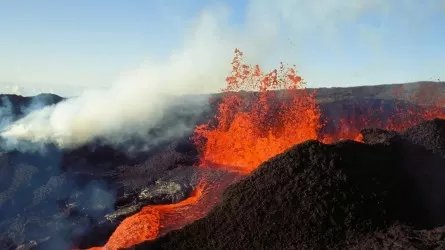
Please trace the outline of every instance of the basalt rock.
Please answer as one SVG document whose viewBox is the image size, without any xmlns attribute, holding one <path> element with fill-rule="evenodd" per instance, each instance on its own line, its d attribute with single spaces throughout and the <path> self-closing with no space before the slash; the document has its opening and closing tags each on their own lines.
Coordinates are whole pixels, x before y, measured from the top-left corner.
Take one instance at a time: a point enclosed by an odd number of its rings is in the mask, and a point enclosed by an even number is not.
<svg viewBox="0 0 445 250">
<path fill-rule="evenodd" d="M 442 155 L 440 156 L 445 157 L 445 120 L 441 119 L 436 119 L 421 123 L 413 127 L 409 128 L 402 133 L 403 137 L 407 138 L 410 141 L 415 144 L 423 147 L 429 150 L 435 154 Z"/>
<path fill-rule="evenodd" d="M 199 220 L 180 231 L 172 232 L 161 238 L 144 246 L 140 245 L 136 249 L 148 248 L 163 249 L 301 249 L 341 248 L 350 239 L 377 229 L 384 228 L 390 224 L 396 214 L 400 201 L 398 197 L 400 180 L 396 173 L 400 171 L 392 148 L 381 146 L 374 146 L 347 141 L 333 145 L 325 145 L 316 141 L 308 141 L 293 148 L 262 164 L 253 174 L 242 181 L 229 187 L 225 193 L 222 201 L 206 218 Z"/>
<path fill-rule="evenodd" d="M 105 215 L 105 218 L 110 221 L 113 222 L 117 220 L 120 221 L 127 217 L 135 214 L 141 210 L 143 206 L 143 204 L 141 203 L 136 203 L 138 204 L 128 205 L 128 206 L 117 209 L 115 212 Z"/>
<path fill-rule="evenodd" d="M 0 196 L 0 243 L 1 249 L 27 248 L 46 249 L 71 249 L 75 246 L 85 248 L 104 244 L 121 220 L 139 211 L 144 205 L 174 203 L 187 198 L 196 184 L 196 169 L 187 164 L 197 162 L 196 154 L 185 141 L 181 141 L 168 144 L 146 153 L 139 158 L 133 158 L 113 148 L 100 145 L 87 146 L 74 150 L 62 150 L 52 145 L 43 145 L 43 151 L 33 152 L 22 152 L 15 150 L 3 152 L 0 156 L 0 171 L 4 179 L 1 183 Z M 43 242 L 39 239 L 50 238 Z"/>
<path fill-rule="evenodd" d="M 296 146 L 264 163 L 253 173 L 245 179 L 227 189 L 220 204 L 213 209 L 208 216 L 156 240 L 136 245 L 133 249 L 361 249 L 374 246 L 378 249 L 389 247 L 414 247 L 426 249 L 443 246 L 442 231 L 434 228 L 445 224 L 445 186 L 443 180 L 445 176 L 445 162 L 443 158 L 404 134 L 373 129 L 364 131 L 364 143 L 344 141 L 328 145 L 315 141 L 309 141 Z"/>
<path fill-rule="evenodd" d="M 407 249 L 445 249 L 445 227 L 440 227 L 432 229 L 428 229 L 418 230 L 405 225 L 396 224 L 382 231 L 377 231 L 357 240 L 357 242 L 351 242 L 347 248 L 352 250 L 371 249 L 394 249 L 398 250 Z"/>
</svg>

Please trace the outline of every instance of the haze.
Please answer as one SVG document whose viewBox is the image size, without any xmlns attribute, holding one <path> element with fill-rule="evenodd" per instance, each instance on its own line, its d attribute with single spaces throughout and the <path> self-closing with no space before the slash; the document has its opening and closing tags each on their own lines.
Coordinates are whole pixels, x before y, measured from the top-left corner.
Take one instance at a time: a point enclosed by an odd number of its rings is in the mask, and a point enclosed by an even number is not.
<svg viewBox="0 0 445 250">
<path fill-rule="evenodd" d="M 147 60 L 163 60 L 172 54 L 172 50 L 180 49 L 189 32 L 198 21 L 204 11 L 212 16 L 228 15 L 218 19 L 218 24 L 208 30 L 210 38 L 213 34 L 216 40 L 226 39 L 224 52 L 229 56 L 214 58 L 226 61 L 213 63 L 228 63 L 237 39 L 238 34 L 268 29 L 275 34 L 268 42 L 258 34 L 259 42 L 270 43 L 263 47 L 270 52 L 256 62 L 274 66 L 280 61 L 296 64 L 301 74 L 311 87 L 381 84 L 422 80 L 436 80 L 445 77 L 442 64 L 445 60 L 445 51 L 444 47 L 445 31 L 444 1 L 398 0 L 394 1 L 374 0 L 343 1 L 339 0 L 290 1 L 283 0 L 271 2 L 266 0 L 244 1 L 229 0 L 217 1 L 204 0 L 192 1 L 166 0 L 136 1 L 127 2 L 112 0 L 89 1 L 85 0 L 70 2 L 52 0 L 38 1 L 14 1 L 0 0 L 0 90 L 7 93 L 19 90 L 24 93 L 47 92 L 51 91 L 64 95 L 76 95 L 86 88 L 105 88 L 113 84 L 123 72 L 139 67 Z M 216 91 L 224 85 L 206 86 L 205 91 Z M 213 45 L 203 41 L 212 51 Z M 247 45 L 240 50 L 250 50 Z"/>
</svg>

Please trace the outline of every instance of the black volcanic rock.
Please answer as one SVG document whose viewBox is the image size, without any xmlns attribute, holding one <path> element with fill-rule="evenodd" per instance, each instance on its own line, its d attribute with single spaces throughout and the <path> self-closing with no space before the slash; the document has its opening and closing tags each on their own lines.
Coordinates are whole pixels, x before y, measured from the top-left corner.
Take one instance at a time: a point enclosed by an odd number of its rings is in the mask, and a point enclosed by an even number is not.
<svg viewBox="0 0 445 250">
<path fill-rule="evenodd" d="M 198 162 L 197 152 L 195 148 L 191 146 L 191 142 L 181 140 L 176 142 L 173 142 L 151 154 L 146 160 L 130 166 L 128 165 L 121 165 L 116 168 L 117 179 L 116 181 L 122 185 L 125 189 L 138 190 L 146 187 L 148 185 L 153 183 L 172 171 L 182 166 L 191 166 Z M 181 173 L 187 176 L 192 173 L 187 174 L 185 173 Z"/>
<path fill-rule="evenodd" d="M 382 143 L 387 143 L 403 139 L 413 144 L 426 149 L 435 154 L 445 157 L 445 119 L 433 119 L 433 120 L 422 122 L 417 125 L 407 129 L 400 133 L 393 131 L 388 131 L 383 129 L 373 128 L 368 129 L 364 129 L 360 132 L 362 133 L 364 142 L 369 144 Z"/>
<path fill-rule="evenodd" d="M 413 127 L 409 128 L 402 133 L 403 137 L 407 138 L 410 141 L 415 144 L 423 147 L 429 150 L 434 153 L 445 157 L 445 120 L 441 119 L 436 119 L 421 123 Z"/>
<path fill-rule="evenodd" d="M 1 187 L 0 192 L 0 243 L 1 249 L 35 246 L 29 243 L 37 242 L 37 249 L 71 249 L 73 245 L 85 248 L 104 244 L 121 220 L 148 204 L 161 204 L 177 202 L 188 197 L 196 184 L 196 169 L 191 166 L 197 160 L 196 149 L 186 140 L 179 140 L 153 149 L 135 156 L 106 145 L 93 143 L 73 150 L 62 150 L 53 145 L 39 145 L 41 150 L 23 152 L 16 150 L 5 151 L 0 154 Z M 37 145 L 23 142 L 23 146 L 30 148 Z M 139 197 L 142 192 L 144 197 Z"/>
<path fill-rule="evenodd" d="M 179 231 L 171 232 L 155 241 L 138 244 L 132 249 L 342 249 L 346 248 L 359 249 L 370 247 L 372 242 L 379 241 L 377 245 L 383 247 L 394 246 L 399 242 L 405 247 L 416 246 L 424 249 L 431 245 L 433 228 L 445 224 L 445 184 L 442 180 L 445 176 L 445 161 L 442 157 L 394 132 L 375 129 L 364 130 L 364 139 L 368 144 L 346 141 L 328 145 L 315 141 L 309 141 L 296 146 L 264 163 L 251 175 L 242 181 L 228 188 L 221 203 L 215 207 L 208 216 L 189 225 Z M 383 241 L 376 236 L 378 232 L 384 232 Z M 428 230 L 430 236 L 420 233 L 420 229 Z M 390 240 L 396 233 L 402 238 Z M 428 127 L 428 122 L 418 125 Z M 403 227 L 396 227 L 397 223 L 402 223 Z"/>
<path fill-rule="evenodd" d="M 154 248 L 159 249 L 313 249 L 342 247 L 350 239 L 387 226 L 392 222 L 400 205 L 404 202 L 398 198 L 400 179 L 397 174 L 400 170 L 392 148 L 381 146 L 373 146 L 347 141 L 333 145 L 325 145 L 316 141 L 307 141 L 264 163 L 252 175 L 228 188 L 221 203 L 205 218 L 197 221 L 180 231 L 172 232 L 146 246 L 140 245 L 136 249 Z"/>
<path fill-rule="evenodd" d="M 370 129 L 365 129 L 361 130 L 361 133 L 363 137 L 363 141 L 368 144 L 388 144 L 392 142 L 400 140 L 401 138 L 400 134 L 394 131 L 389 131 L 377 128 L 372 128 Z"/>
<path fill-rule="evenodd" d="M 372 233 L 358 240 L 358 242 L 352 243 L 346 248 L 353 250 L 372 249 L 395 249 L 399 250 L 406 249 L 445 249 L 445 227 L 441 227 L 430 229 L 417 230 L 409 226 L 396 224 L 385 230 Z"/>
<path fill-rule="evenodd" d="M 155 182 L 155 184 L 149 187 L 142 189 L 138 196 L 138 200 L 146 204 L 169 204 L 176 203 L 187 198 L 193 190 L 197 183 L 197 175 L 190 172 L 194 169 L 189 167 L 182 171 L 182 174 L 174 176 L 173 178 L 169 178 L 167 173 L 167 176 Z"/>
<path fill-rule="evenodd" d="M 407 209 L 403 209 L 400 214 L 406 223 L 417 228 L 428 228 L 445 225 L 445 215 L 443 211 L 445 208 L 445 184 L 443 180 L 445 176 L 445 161 L 443 157 L 420 145 L 413 143 L 411 139 L 391 131 L 382 132 L 382 130 L 375 129 L 362 131 L 365 143 L 372 143 L 380 140 L 383 145 L 395 148 L 395 156 L 403 171 L 397 174 L 403 177 L 405 181 L 401 184 L 405 198 L 408 204 Z M 429 121 L 419 124 L 420 127 L 431 122 Z M 445 137 L 440 138 L 445 142 Z"/>
<path fill-rule="evenodd" d="M 19 118 L 25 114 L 33 110 L 41 108 L 45 106 L 56 104 L 64 100 L 65 99 L 61 97 L 53 94 L 40 94 L 36 96 L 26 97 L 18 95 L 8 94 L 0 94 L 0 114 L 2 119 L 8 119 L 9 121 L 13 121 Z"/>
<path fill-rule="evenodd" d="M 7 153 L 0 153 L 0 192 L 4 191 L 10 186 L 13 179 L 14 170 L 12 166 L 9 163 L 9 158 Z"/>
<path fill-rule="evenodd" d="M 132 215 L 136 214 L 138 212 L 143 208 L 143 204 L 139 203 L 130 205 L 123 207 L 118 209 L 112 213 L 105 215 L 105 218 L 111 222 L 117 221 L 121 221 L 125 218 Z"/>
<path fill-rule="evenodd" d="M 8 213 L 4 212 L 5 210 L 5 206 L 8 206 L 12 208 L 16 207 L 20 207 L 24 201 L 19 197 L 15 196 L 26 195 L 22 192 L 26 192 L 27 186 L 24 184 L 28 184 L 32 179 L 37 172 L 38 174 L 38 170 L 36 167 L 28 165 L 21 164 L 14 166 L 14 172 L 11 183 L 8 188 L 0 193 L 0 207 L 1 211 L 3 211 L 0 215 L 0 219 L 3 218 L 8 217 Z"/>
<path fill-rule="evenodd" d="M 381 129 L 364 129 L 360 132 L 363 136 L 364 142 L 371 144 L 378 143 L 387 143 L 392 141 L 397 140 L 403 139 L 412 143 L 413 144 L 426 149 L 435 154 L 445 157 L 445 119 L 433 119 L 433 120 L 422 122 L 417 125 L 407 129 L 400 133 L 393 131 L 389 131 Z"/>
<path fill-rule="evenodd" d="M 55 176 L 51 176 L 46 183 L 39 187 L 33 190 L 33 197 L 32 202 L 34 206 L 40 203 L 49 198 L 53 200 L 57 200 L 62 199 L 68 196 L 69 192 L 70 185 L 69 184 L 70 180 L 67 179 L 68 175 L 65 173 Z"/>
</svg>

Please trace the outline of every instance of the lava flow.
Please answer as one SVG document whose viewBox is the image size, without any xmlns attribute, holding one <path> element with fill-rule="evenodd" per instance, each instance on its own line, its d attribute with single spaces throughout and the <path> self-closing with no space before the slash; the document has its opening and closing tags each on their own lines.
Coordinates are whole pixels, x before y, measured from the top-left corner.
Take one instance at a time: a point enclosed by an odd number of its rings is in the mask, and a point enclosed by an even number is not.
<svg viewBox="0 0 445 250">
<path fill-rule="evenodd" d="M 338 122 L 336 132 L 322 135 L 320 131 L 326 124 L 316 100 L 315 93 L 306 89 L 301 77 L 296 74 L 295 67 L 287 67 L 281 63 L 279 69 L 264 73 L 258 65 L 250 66 L 243 62 L 241 51 L 235 49 L 235 56 L 232 62 L 233 68 L 231 75 L 226 78 L 226 86 L 218 103 L 215 118 L 208 123 L 198 126 L 192 139 L 200 152 L 200 164 L 202 171 L 209 170 L 210 166 L 219 171 L 244 175 L 251 173 L 263 162 L 297 144 L 313 138 L 328 143 L 343 139 L 361 140 L 360 130 L 367 127 L 378 127 L 400 131 L 419 122 L 434 118 L 445 118 L 443 107 L 445 103 L 445 96 L 433 87 L 421 88 L 406 99 L 421 106 L 410 106 L 396 105 L 393 114 L 384 121 L 379 120 L 379 112 L 384 112 L 382 108 L 366 110 L 355 117 L 341 118 Z M 147 240 L 152 240 L 172 230 L 176 230 L 206 215 L 218 201 L 224 189 L 234 181 L 222 178 L 212 184 L 206 176 L 201 176 L 201 183 L 189 198 L 177 204 L 146 206 L 138 213 L 123 220 L 104 247 L 91 249 L 117 249 L 131 246 Z M 405 94 L 404 90 L 400 89 L 398 94 Z"/>
<path fill-rule="evenodd" d="M 147 240 L 153 240 L 171 231 L 180 229 L 184 226 L 208 214 L 211 209 L 221 198 L 224 190 L 235 181 L 237 181 L 240 176 L 221 171 L 211 172 L 204 169 L 199 174 L 199 181 L 197 186 L 188 198 L 176 204 L 156 205 L 150 205 L 146 206 L 139 212 L 124 219 L 118 226 L 104 246 L 89 248 L 89 250 L 115 250 L 130 247 Z"/>
<path fill-rule="evenodd" d="M 152 205 L 146 206 L 138 213 L 123 220 L 118 227 L 113 233 L 104 247 L 94 247 L 89 250 L 97 250 L 102 249 L 111 250 L 130 247 L 138 243 L 148 240 L 153 240 L 167 231 L 178 229 L 183 225 L 185 225 L 203 216 L 197 209 L 191 210 L 194 205 L 198 204 L 201 199 L 207 183 L 202 182 L 198 185 L 189 198 L 175 204 L 161 205 Z"/>
</svg>

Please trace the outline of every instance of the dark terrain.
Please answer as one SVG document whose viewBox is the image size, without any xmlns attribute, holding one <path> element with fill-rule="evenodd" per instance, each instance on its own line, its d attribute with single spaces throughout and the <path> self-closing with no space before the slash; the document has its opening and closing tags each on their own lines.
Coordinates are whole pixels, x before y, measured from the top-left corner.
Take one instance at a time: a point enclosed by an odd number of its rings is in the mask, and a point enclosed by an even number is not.
<svg viewBox="0 0 445 250">
<path fill-rule="evenodd" d="M 445 144 L 445 120 L 437 120 L 423 123 L 400 134 L 394 132 L 375 129 L 368 129 L 363 131 L 365 143 L 350 141 L 343 141 L 328 145 L 315 141 L 308 141 L 298 145 L 264 163 L 252 174 L 245 179 L 231 186 L 225 191 L 222 201 L 205 218 L 198 220 L 179 231 L 174 231 L 154 241 L 141 244 L 131 249 L 370 249 L 396 248 L 401 249 L 445 249 L 445 230 L 442 226 L 445 222 L 445 184 L 443 180 L 445 176 L 445 162 L 443 148 Z"/>
<path fill-rule="evenodd" d="M 443 170 L 445 151 L 445 129 L 442 120 L 437 120 L 409 129 L 401 134 L 384 130 L 369 129 L 362 131 L 366 144 L 349 141 L 326 145 L 312 140 L 296 146 L 266 162 L 253 174 L 228 189 L 222 202 L 207 217 L 157 240 L 139 245 L 136 249 L 256 249 L 266 248 L 271 249 L 338 248 L 364 249 L 370 246 L 435 248 L 443 245 L 444 229 L 439 227 L 445 222 L 443 185 L 441 180 L 445 175 Z M 74 247 L 85 248 L 104 244 L 122 219 L 140 210 L 144 205 L 175 203 L 187 198 L 196 184 L 198 152 L 188 139 L 191 132 L 171 141 L 159 141 L 147 151 L 131 152 L 97 142 L 74 150 L 62 150 L 52 145 L 46 145 L 44 154 L 5 150 L 0 153 L 0 249 L 70 249 Z M 323 128 L 327 134 L 335 130 L 340 117 L 354 119 L 370 115 L 370 110 L 383 107 L 383 113 L 373 114 L 382 119 L 394 113 L 395 103 L 391 96 L 393 85 L 367 87 L 319 89 L 317 95 L 322 111 L 331 126 Z M 18 119 L 32 107 L 41 107 L 62 101 L 59 96 L 43 94 L 32 98 L 9 95 L 1 96 L 2 123 Z M 210 109 L 196 114 L 188 114 L 175 110 L 153 131 L 148 131 L 148 136 L 154 137 L 179 120 L 192 124 L 201 124 L 213 116 Z M 404 102 L 401 104 L 412 107 L 412 103 Z M 414 87 L 406 84 L 407 92 Z"/>
</svg>

